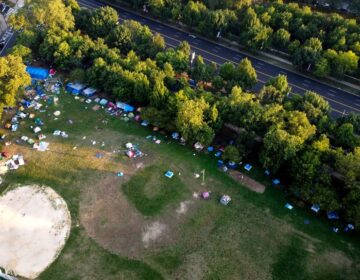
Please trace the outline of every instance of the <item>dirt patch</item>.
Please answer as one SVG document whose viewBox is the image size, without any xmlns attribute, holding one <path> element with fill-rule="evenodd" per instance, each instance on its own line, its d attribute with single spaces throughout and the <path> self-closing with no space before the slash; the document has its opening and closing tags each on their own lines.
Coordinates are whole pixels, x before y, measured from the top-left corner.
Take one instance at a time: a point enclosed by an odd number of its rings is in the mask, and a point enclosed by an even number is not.
<svg viewBox="0 0 360 280">
<path fill-rule="evenodd" d="M 142 235 L 142 240 L 144 243 L 146 248 L 147 247 L 148 247 L 150 242 L 157 240 L 162 234 L 165 231 L 167 227 L 166 225 L 161 223 L 157 221 L 156 221 L 145 227 L 145 229 Z"/>
<path fill-rule="evenodd" d="M 31 186 L 24 186 L 13 189 L 0 198 L 0 266 L 13 273 L 27 278 L 34 279 L 54 261 L 61 251 L 69 235 L 71 226 L 71 217 L 65 201 L 53 190 L 48 187 L 40 187 L 33 185 Z"/>
<path fill-rule="evenodd" d="M 266 188 L 264 185 L 258 182 L 238 171 L 232 170 L 230 170 L 229 173 L 230 176 L 237 181 L 242 185 L 255 192 L 260 193 L 264 193 Z"/>
<path fill-rule="evenodd" d="M 192 202 L 188 200 L 186 201 L 180 202 L 180 204 L 178 208 L 176 209 L 176 213 L 181 214 L 183 214 L 187 212 L 189 204 L 193 203 Z"/>
</svg>

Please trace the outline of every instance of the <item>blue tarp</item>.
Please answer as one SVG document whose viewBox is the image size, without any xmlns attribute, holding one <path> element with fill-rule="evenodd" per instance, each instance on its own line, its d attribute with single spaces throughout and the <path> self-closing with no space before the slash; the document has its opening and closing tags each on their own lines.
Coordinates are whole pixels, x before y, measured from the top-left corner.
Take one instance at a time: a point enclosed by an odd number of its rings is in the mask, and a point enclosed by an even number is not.
<svg viewBox="0 0 360 280">
<path fill-rule="evenodd" d="M 214 151 L 214 147 L 210 146 L 207 148 L 208 152 L 213 152 Z"/>
<path fill-rule="evenodd" d="M 124 110 L 126 112 L 133 112 L 135 108 L 132 106 L 128 104 L 121 102 L 117 102 L 116 104 L 117 108 Z"/>
<path fill-rule="evenodd" d="M 48 78 L 49 76 L 49 71 L 47 69 L 35 67 L 29 66 L 28 67 L 27 65 L 26 70 L 32 79 L 38 79 L 42 80 Z"/>
<path fill-rule="evenodd" d="M 176 140 L 179 139 L 180 136 L 178 132 L 173 132 L 172 134 L 172 138 Z"/>
<path fill-rule="evenodd" d="M 293 207 L 290 203 L 286 203 L 285 205 L 285 209 L 286 208 L 290 210 L 294 209 L 293 208 Z"/>
</svg>

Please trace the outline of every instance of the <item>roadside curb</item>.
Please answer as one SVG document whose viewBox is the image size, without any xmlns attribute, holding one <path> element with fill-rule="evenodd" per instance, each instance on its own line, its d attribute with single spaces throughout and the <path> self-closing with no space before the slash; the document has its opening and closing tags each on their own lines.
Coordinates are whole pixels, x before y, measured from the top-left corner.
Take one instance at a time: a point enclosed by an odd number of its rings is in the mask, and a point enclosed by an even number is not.
<svg viewBox="0 0 360 280">
<path fill-rule="evenodd" d="M 275 56 L 261 51 L 257 53 L 258 56 L 247 51 L 242 48 L 238 43 L 231 41 L 227 39 L 221 39 L 221 41 L 216 41 L 205 37 L 197 32 L 197 31 L 186 25 L 184 25 L 174 22 L 169 22 L 165 20 L 160 20 L 151 15 L 141 13 L 130 8 L 118 4 L 110 3 L 106 1 L 100 1 L 104 4 L 125 10 L 127 12 L 132 13 L 138 16 L 151 20 L 155 22 L 177 30 L 183 32 L 195 32 L 197 37 L 201 38 L 203 40 L 240 53 L 246 56 L 268 63 L 272 64 L 275 66 L 283 68 L 285 70 L 302 77 L 325 85 L 334 87 L 347 93 L 356 96 L 360 96 L 360 88 L 355 85 L 349 83 L 345 84 L 342 82 L 334 79 L 330 77 L 323 80 L 318 79 L 312 75 L 308 75 L 296 70 L 290 61 L 286 63 L 282 61 Z"/>
</svg>

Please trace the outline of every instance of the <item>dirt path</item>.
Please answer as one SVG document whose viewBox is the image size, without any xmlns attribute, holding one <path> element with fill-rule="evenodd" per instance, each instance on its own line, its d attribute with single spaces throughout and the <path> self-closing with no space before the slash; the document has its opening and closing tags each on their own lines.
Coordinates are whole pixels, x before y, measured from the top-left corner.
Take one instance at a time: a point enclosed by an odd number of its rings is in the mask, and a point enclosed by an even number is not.
<svg viewBox="0 0 360 280">
<path fill-rule="evenodd" d="M 253 191 L 259 193 L 264 193 L 266 188 L 264 185 L 258 182 L 238 171 L 232 170 L 230 170 L 229 173 L 230 176 L 244 186 Z"/>
</svg>

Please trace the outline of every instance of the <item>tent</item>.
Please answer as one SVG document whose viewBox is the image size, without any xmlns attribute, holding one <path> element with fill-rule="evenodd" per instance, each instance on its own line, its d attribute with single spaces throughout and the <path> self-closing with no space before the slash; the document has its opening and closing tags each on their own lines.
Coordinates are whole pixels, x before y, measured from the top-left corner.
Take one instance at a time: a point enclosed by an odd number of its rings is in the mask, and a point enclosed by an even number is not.
<svg viewBox="0 0 360 280">
<path fill-rule="evenodd" d="M 173 132 L 172 134 L 172 138 L 176 140 L 179 139 L 180 136 L 178 132 Z"/>
<path fill-rule="evenodd" d="M 215 157 L 220 157 L 222 154 L 222 152 L 220 151 L 218 151 L 215 153 Z"/>
<path fill-rule="evenodd" d="M 224 164 L 225 163 L 221 160 L 218 160 L 217 165 L 218 167 L 222 167 Z"/>
<path fill-rule="evenodd" d="M 76 84 L 70 83 L 69 82 L 66 86 L 66 91 L 73 94 L 74 95 L 79 95 L 85 87 L 86 86 L 79 83 L 74 83 Z"/>
<path fill-rule="evenodd" d="M 232 169 L 235 169 L 237 165 L 235 162 L 231 161 L 229 162 L 228 163 L 228 167 Z"/>
<path fill-rule="evenodd" d="M 145 120 L 144 119 L 141 123 L 141 125 L 146 127 L 147 126 L 149 125 L 149 122 Z"/>
<path fill-rule="evenodd" d="M 97 91 L 96 89 L 89 87 L 85 89 L 84 89 L 82 93 L 85 97 L 90 97 L 94 96 Z"/>
<path fill-rule="evenodd" d="M 292 210 L 293 208 L 293 207 L 290 203 L 286 203 L 285 206 L 287 209 Z"/>
<path fill-rule="evenodd" d="M 116 104 L 117 108 L 124 110 L 126 112 L 132 112 L 134 111 L 134 107 L 125 103 L 121 102 L 117 102 Z"/>
<path fill-rule="evenodd" d="M 327 211 L 327 215 L 328 219 L 332 220 L 336 220 L 340 218 L 339 217 L 337 213 L 338 212 L 333 211 L 329 211 L 328 213 Z"/>
<path fill-rule="evenodd" d="M 269 176 L 270 175 L 270 171 L 269 170 L 265 170 L 264 174 L 265 172 L 265 175 Z"/>
<path fill-rule="evenodd" d="M 247 163 L 244 167 L 245 170 L 250 171 L 252 169 L 252 165 L 248 164 Z"/>
<path fill-rule="evenodd" d="M 208 153 L 209 152 L 213 152 L 214 151 L 214 147 L 210 146 L 207 148 Z"/>
<path fill-rule="evenodd" d="M 275 179 L 272 181 L 273 185 L 279 185 L 280 184 L 280 180 L 279 179 Z"/>
<path fill-rule="evenodd" d="M 320 210 L 320 205 L 318 204 L 313 204 L 311 208 L 312 211 L 316 213 L 318 213 Z"/>
<path fill-rule="evenodd" d="M 49 77 L 49 71 L 47 69 L 35 67 L 29 66 L 26 67 L 26 72 L 29 74 L 32 79 L 36 79 L 43 80 Z"/>
<path fill-rule="evenodd" d="M 202 144 L 200 142 L 196 142 L 194 145 L 194 148 L 199 151 L 200 151 L 204 148 Z"/>
<path fill-rule="evenodd" d="M 206 200 L 209 199 L 210 199 L 210 192 L 208 191 L 204 191 L 203 193 L 202 191 L 201 197 Z"/>
<path fill-rule="evenodd" d="M 231 197 L 227 195 L 223 195 L 222 197 L 221 195 L 220 202 L 220 203 L 224 205 L 228 205 L 231 200 Z"/>
<path fill-rule="evenodd" d="M 99 102 L 100 105 L 105 106 L 107 105 L 108 101 L 108 100 L 103 98 L 103 100 L 102 98 Z"/>
<path fill-rule="evenodd" d="M 174 175 L 175 174 L 171 171 L 169 170 L 165 173 L 165 177 L 166 177 L 171 179 Z"/>
</svg>

